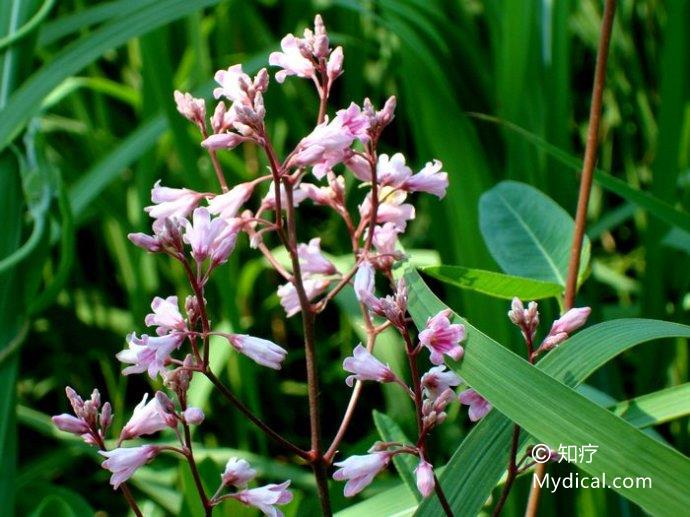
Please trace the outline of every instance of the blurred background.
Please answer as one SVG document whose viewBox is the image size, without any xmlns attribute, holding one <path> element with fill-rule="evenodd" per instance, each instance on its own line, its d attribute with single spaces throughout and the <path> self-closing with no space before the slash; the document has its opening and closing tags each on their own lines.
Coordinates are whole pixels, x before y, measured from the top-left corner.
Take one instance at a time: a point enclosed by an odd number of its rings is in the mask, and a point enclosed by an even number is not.
<svg viewBox="0 0 690 517">
<path fill-rule="evenodd" d="M 385 134 L 382 152 L 403 151 L 415 170 L 432 158 L 440 158 L 450 176 L 449 194 L 442 203 L 429 196 L 419 199 L 417 215 L 403 242 L 424 261 L 499 270 L 482 241 L 476 212 L 479 195 L 502 179 L 531 183 L 574 214 L 578 175 L 568 160 L 582 155 L 602 5 L 594 0 L 333 0 L 121 0 L 102 2 L 83 0 L 4 0 L 0 9 L 0 385 L 0 515 L 40 515 L 66 508 L 81 516 L 100 511 L 118 516 L 127 509 L 89 448 L 52 428 L 48 416 L 68 410 L 62 387 L 69 385 L 85 396 L 96 386 L 113 405 L 118 430 L 142 395 L 159 386 L 143 376 L 124 378 L 113 355 L 124 347 L 126 333 L 144 330 L 143 319 L 154 295 L 188 294 L 182 271 L 164 258 L 149 256 L 128 242 L 126 233 L 148 230 L 150 221 L 144 212 L 153 182 L 203 191 L 218 190 L 211 165 L 193 128 L 177 112 L 171 95 L 175 88 L 209 97 L 214 71 L 239 62 L 255 73 L 287 32 L 298 34 L 321 12 L 334 44 L 345 47 L 345 73 L 334 89 L 330 112 L 369 96 L 379 106 L 390 94 L 399 97 L 396 118 Z M 599 167 L 681 209 L 690 202 L 690 1 L 623 0 L 616 15 L 604 102 Z M 592 323 L 620 316 L 655 317 L 686 323 L 690 320 L 689 234 L 669 226 L 595 184 L 588 222 L 594 259 L 577 304 L 593 306 Z M 207 293 L 215 325 L 272 339 L 291 351 L 281 373 L 261 368 L 219 343 L 214 353 L 216 370 L 242 400 L 298 444 L 307 443 L 306 388 L 298 318 L 286 319 L 275 294 L 279 279 L 241 238 L 230 262 L 217 271 Z M 279 450 L 201 382 L 192 394 L 208 415 L 197 436 L 204 475 L 215 481 L 229 455 L 249 457 L 267 482 L 292 478 L 296 496 L 286 515 L 312 515 L 318 511 L 310 471 L 291 465 Z M 688 349 L 681 341 L 661 354 L 649 346 L 619 357 L 587 382 L 620 401 L 688 380 Z M 340 364 L 361 338 L 354 301 L 345 296 L 326 313 L 318 330 L 325 436 L 332 437 L 349 396 Z M 147 515 L 194 515 L 198 511 L 186 467 L 168 458 L 158 460 L 135 476 L 132 486 Z M 273 80 L 266 97 L 269 129 L 280 152 L 287 150 L 312 128 L 318 107 L 311 83 L 290 77 L 281 88 Z M 413 406 L 398 392 L 370 385 L 342 448 L 344 455 L 363 452 L 378 436 L 370 414 L 375 408 L 396 419 L 404 430 L 414 430 Z M 430 283 L 454 309 L 503 345 L 519 350 L 519 337 L 505 316 L 508 303 Z M 543 494 L 542 515 L 634 515 L 642 512 L 610 491 L 570 491 Z M 304 207 L 299 229 L 301 241 L 321 234 L 323 248 L 337 256 L 347 252 L 348 238 L 338 219 L 318 208 Z M 255 147 L 244 146 L 219 155 L 231 184 L 256 177 L 266 165 Z M 431 441 L 434 462 L 442 465 L 471 426 L 456 407 Z M 687 417 L 656 429 L 686 455 L 690 449 Z M 504 515 L 522 514 L 530 480 L 520 479 Z M 402 349 L 393 336 L 386 336 L 380 346 L 382 357 L 396 367 L 402 363 Z M 399 483 L 394 472 L 378 478 L 363 495 L 369 496 Z M 254 515 L 251 511 L 228 504 L 220 515 Z M 549 322 L 559 309 L 548 302 L 542 306 L 542 320 Z M 337 509 L 347 506 L 339 484 L 331 489 Z M 516 123 L 529 133 L 519 134 L 501 121 Z M 476 117 L 475 112 L 497 117 L 499 122 Z M 557 156 L 544 141 L 565 153 Z"/>
</svg>

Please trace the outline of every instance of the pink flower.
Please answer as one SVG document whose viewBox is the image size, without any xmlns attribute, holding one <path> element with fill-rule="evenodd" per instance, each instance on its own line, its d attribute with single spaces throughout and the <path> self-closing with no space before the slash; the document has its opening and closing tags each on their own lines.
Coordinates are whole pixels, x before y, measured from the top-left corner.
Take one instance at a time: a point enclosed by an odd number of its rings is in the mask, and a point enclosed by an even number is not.
<svg viewBox="0 0 690 517">
<path fill-rule="evenodd" d="M 339 481 L 343 481 L 347 480 L 344 490 L 345 497 L 352 497 L 369 485 L 377 474 L 387 467 L 391 456 L 389 452 L 374 452 L 366 455 L 356 455 L 338 463 L 334 463 L 334 465 L 341 468 L 333 474 L 333 479 Z"/>
<path fill-rule="evenodd" d="M 327 62 L 327 76 L 330 83 L 331 83 L 341 75 L 343 70 L 343 62 L 344 58 L 343 51 L 342 47 L 338 46 L 331 53 L 329 58 Z"/>
<path fill-rule="evenodd" d="M 277 293 L 280 298 L 280 302 L 289 317 L 294 315 L 301 311 L 301 307 L 298 295 L 295 286 L 290 282 L 279 286 Z M 310 300 L 321 294 L 327 289 L 330 281 L 318 278 L 306 278 L 303 282 L 307 297 Z"/>
<path fill-rule="evenodd" d="M 228 337 L 229 342 L 240 352 L 253 360 L 259 364 L 277 370 L 281 369 L 281 364 L 287 355 L 287 351 L 269 340 L 259 338 L 246 335 L 233 334 Z"/>
<path fill-rule="evenodd" d="M 214 266 L 225 262 L 234 248 L 238 231 L 240 225 L 220 217 L 211 220 L 210 213 L 206 208 L 201 207 L 194 210 L 192 223 L 185 221 L 186 228 L 184 239 L 192 248 L 192 255 L 197 262 L 201 263 L 210 257 Z"/>
<path fill-rule="evenodd" d="M 352 388 L 355 380 L 365 381 L 370 380 L 385 383 L 392 382 L 397 379 L 387 364 L 385 365 L 377 359 L 363 346 L 360 344 L 353 350 L 353 356 L 346 358 L 343 363 L 343 369 L 354 374 L 346 377 L 346 384 Z"/>
<path fill-rule="evenodd" d="M 460 377 L 452 371 L 448 370 L 445 365 L 439 365 L 432 368 L 421 377 L 421 384 L 424 390 L 425 395 L 431 400 L 435 400 L 444 392 L 448 389 L 458 386 L 462 381 Z"/>
<path fill-rule="evenodd" d="M 395 260 L 401 258 L 402 255 L 396 248 L 398 240 L 398 235 L 403 231 L 393 223 L 387 223 L 375 227 L 372 242 L 377 252 L 381 256 L 375 261 L 375 265 L 385 270 L 392 265 Z"/>
<path fill-rule="evenodd" d="M 272 52 L 269 56 L 269 64 L 273 66 L 278 66 L 284 69 L 277 72 L 275 76 L 278 83 L 283 83 L 286 77 L 293 75 L 303 78 L 312 78 L 314 75 L 314 66 L 312 61 L 303 55 L 300 47 L 305 43 L 291 34 L 287 34 L 281 41 L 282 52 Z"/>
<path fill-rule="evenodd" d="M 261 202 L 261 206 L 266 209 L 276 209 L 275 198 L 275 185 L 273 181 L 271 181 L 266 195 Z M 308 196 L 299 188 L 295 188 L 293 191 L 293 206 L 296 207 Z M 279 187 L 280 194 L 281 208 L 284 211 L 288 204 L 286 192 L 283 183 Z"/>
<path fill-rule="evenodd" d="M 247 94 L 247 88 L 253 84 L 249 76 L 243 72 L 241 63 L 229 67 L 227 70 L 220 70 L 215 73 L 214 79 L 221 86 L 214 89 L 213 94 L 216 100 L 223 96 L 232 101 L 241 104 L 250 104 Z"/>
<path fill-rule="evenodd" d="M 359 266 L 354 278 L 354 289 L 356 296 L 359 301 L 368 305 L 373 301 L 370 299 L 374 297 L 375 283 L 375 272 L 371 262 L 364 260 Z"/>
<path fill-rule="evenodd" d="M 151 445 L 144 445 L 144 446 L 128 448 L 118 448 L 111 451 L 99 451 L 99 453 L 107 458 L 102 464 L 102 467 L 111 471 L 110 484 L 116 489 L 131 477 L 137 469 L 152 460 L 159 453 L 159 447 Z"/>
<path fill-rule="evenodd" d="M 151 192 L 151 199 L 154 204 L 143 209 L 154 219 L 175 218 L 185 218 L 197 205 L 203 196 L 199 193 L 185 188 L 173 188 L 161 186 L 159 179 L 154 185 Z"/>
<path fill-rule="evenodd" d="M 189 93 L 183 93 L 175 89 L 174 94 L 174 98 L 178 112 L 190 121 L 198 125 L 203 126 L 205 117 L 205 100 L 192 97 Z"/>
<path fill-rule="evenodd" d="M 162 430 L 168 427 L 174 428 L 178 425 L 174 414 L 166 413 L 161 406 L 157 398 L 153 398 L 147 402 L 148 394 L 145 394 L 142 400 L 134 409 L 132 416 L 122 430 L 119 438 L 120 442 L 126 440 L 144 435 L 152 434 Z"/>
<path fill-rule="evenodd" d="M 290 484 L 289 480 L 279 484 L 271 484 L 256 488 L 243 490 L 232 495 L 232 497 L 249 506 L 255 507 L 261 511 L 266 515 L 272 517 L 282 517 L 283 513 L 273 506 L 276 505 L 281 505 L 289 503 L 293 498 L 292 493 L 286 489 Z"/>
<path fill-rule="evenodd" d="M 201 424 L 204 420 L 205 416 L 202 409 L 195 407 L 188 407 L 182 414 L 184 421 L 188 424 L 193 425 L 197 425 Z"/>
<path fill-rule="evenodd" d="M 246 460 L 235 457 L 231 457 L 226 464 L 225 469 L 221 476 L 222 484 L 226 486 L 232 485 L 236 487 L 245 487 L 249 481 L 255 478 L 256 474 L 256 470 L 252 468 Z"/>
<path fill-rule="evenodd" d="M 435 316 L 428 319 L 426 328 L 420 332 L 419 337 L 420 343 L 428 348 L 431 354 L 430 359 L 433 364 L 438 365 L 443 364 L 443 354 L 447 355 L 457 361 L 460 360 L 464 352 L 463 347 L 459 344 L 465 337 L 465 327 L 460 324 L 451 324 L 449 317 L 451 310 L 445 310 L 440 312 Z"/>
<path fill-rule="evenodd" d="M 166 298 L 156 297 L 152 301 L 151 306 L 153 313 L 148 314 L 145 319 L 146 326 L 157 326 L 156 332 L 158 336 L 162 336 L 176 331 L 183 332 L 187 331 L 187 325 L 182 315 L 179 310 L 178 300 L 177 296 L 171 296 Z"/>
<path fill-rule="evenodd" d="M 315 203 L 319 205 L 329 206 L 339 211 L 343 209 L 345 185 L 345 179 L 341 176 L 336 176 L 333 181 L 329 180 L 329 185 L 321 187 L 308 183 L 301 183 L 299 188 L 304 195 Z"/>
<path fill-rule="evenodd" d="M 358 179 L 364 182 L 372 182 L 372 168 L 370 162 L 365 157 L 358 154 L 354 154 L 346 159 L 344 163 L 353 173 Z M 378 170 L 377 172 L 377 178 L 378 176 Z"/>
<path fill-rule="evenodd" d="M 469 416 L 471 421 L 475 422 L 483 418 L 492 408 L 491 404 L 473 389 L 468 389 L 459 394 L 459 399 L 462 404 L 469 406 Z"/>
<path fill-rule="evenodd" d="M 250 138 L 233 132 L 226 132 L 215 134 L 209 136 L 201 142 L 202 147 L 210 150 L 227 149 L 233 149 L 245 141 L 250 140 Z"/>
<path fill-rule="evenodd" d="M 224 219 L 231 219 L 236 217 L 242 205 L 248 201 L 252 194 L 254 187 L 254 182 L 246 182 L 237 185 L 224 194 L 218 195 L 211 199 L 208 204 L 208 210 L 211 214 L 218 215 Z"/>
<path fill-rule="evenodd" d="M 397 153 L 390 157 L 386 154 L 379 155 L 377 165 L 377 182 L 381 185 L 389 185 L 397 188 L 404 184 L 412 175 L 412 171 L 406 164 L 405 156 L 401 153 Z"/>
<path fill-rule="evenodd" d="M 433 469 L 432 465 L 422 458 L 420 458 L 420 461 L 415 470 L 416 481 L 417 487 L 423 497 L 427 497 L 434 491 L 435 483 Z"/>
<path fill-rule="evenodd" d="M 436 196 L 440 199 L 445 196 L 448 185 L 448 174 L 445 172 L 440 172 L 443 163 L 438 160 L 432 162 L 428 162 L 420 172 L 405 180 L 403 188 L 411 192 L 426 192 Z"/>
<path fill-rule="evenodd" d="M 332 275 L 337 271 L 334 265 L 327 259 L 322 254 L 320 246 L 320 238 L 313 238 L 306 244 L 299 244 L 297 250 L 302 272 L 309 274 L 317 274 Z"/>
<path fill-rule="evenodd" d="M 139 339 L 134 332 L 127 336 L 128 347 L 115 355 L 120 362 L 132 365 L 125 368 L 122 373 L 125 375 L 147 371 L 150 377 L 154 379 L 158 373 L 165 371 L 165 364 L 169 359 L 171 353 L 181 345 L 184 339 L 184 335 L 175 333 L 157 337 L 151 337 L 147 335 L 143 335 Z"/>
<path fill-rule="evenodd" d="M 410 204 L 404 202 L 407 195 L 404 191 L 398 190 L 390 186 L 385 186 L 379 189 L 379 200 L 376 216 L 376 223 L 392 223 L 402 231 L 405 230 L 408 220 L 414 219 L 416 215 L 414 207 Z M 360 215 L 363 217 L 371 217 L 372 206 L 371 201 L 371 192 L 365 198 L 359 208 Z"/>
<path fill-rule="evenodd" d="M 591 307 L 583 307 L 581 308 L 574 308 L 569 310 L 560 318 L 554 322 L 550 331 L 549 335 L 555 335 L 561 333 L 571 334 L 576 330 L 585 324 L 591 312 Z"/>
<path fill-rule="evenodd" d="M 90 428 L 84 419 L 65 413 L 51 417 L 53 424 L 59 429 L 66 432 L 78 435 L 81 435 L 90 433 Z"/>
</svg>

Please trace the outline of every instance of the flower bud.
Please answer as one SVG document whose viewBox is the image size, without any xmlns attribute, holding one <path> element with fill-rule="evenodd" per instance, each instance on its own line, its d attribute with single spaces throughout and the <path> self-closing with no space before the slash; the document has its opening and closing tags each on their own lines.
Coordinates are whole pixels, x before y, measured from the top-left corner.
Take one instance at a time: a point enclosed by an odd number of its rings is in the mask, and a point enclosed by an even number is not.
<svg viewBox="0 0 690 517">
<path fill-rule="evenodd" d="M 194 407 L 188 407 L 183 413 L 183 417 L 186 423 L 193 425 L 198 425 L 202 423 L 205 417 L 203 412 L 200 408 Z"/>
</svg>

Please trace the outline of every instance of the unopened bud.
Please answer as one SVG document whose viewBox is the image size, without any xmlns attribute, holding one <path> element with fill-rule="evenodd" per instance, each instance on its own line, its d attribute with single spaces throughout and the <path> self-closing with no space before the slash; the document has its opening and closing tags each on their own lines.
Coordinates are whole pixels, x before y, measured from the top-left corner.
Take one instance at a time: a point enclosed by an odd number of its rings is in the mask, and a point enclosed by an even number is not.
<svg viewBox="0 0 690 517">
<path fill-rule="evenodd" d="M 204 415 L 203 411 L 199 408 L 195 407 L 188 407 L 183 413 L 183 417 L 186 423 L 193 425 L 198 425 L 202 423 L 204 419 Z"/>
</svg>

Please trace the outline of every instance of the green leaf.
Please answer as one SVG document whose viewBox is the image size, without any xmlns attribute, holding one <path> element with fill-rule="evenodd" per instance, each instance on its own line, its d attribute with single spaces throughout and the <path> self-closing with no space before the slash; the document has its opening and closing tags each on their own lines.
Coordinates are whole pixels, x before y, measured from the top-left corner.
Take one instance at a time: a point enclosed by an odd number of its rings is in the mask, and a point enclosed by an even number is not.
<svg viewBox="0 0 690 517">
<path fill-rule="evenodd" d="M 31 515 L 31 517 L 79 517 L 78 513 L 75 513 L 68 503 L 58 496 L 54 495 L 50 495 L 44 499 L 39 506 Z"/>
<path fill-rule="evenodd" d="M 680 385 L 637 397 L 633 399 L 619 403 L 610 408 L 613 413 L 623 418 L 634 426 L 642 428 L 667 422 L 686 415 L 690 413 L 690 382 Z"/>
<path fill-rule="evenodd" d="M 526 184 L 512 181 L 503 181 L 482 195 L 479 204 L 481 233 L 493 257 L 506 273 L 558 284 L 564 286 L 566 282 L 571 243 L 574 230 L 574 222 L 567 212 L 540 191 Z M 586 236 L 583 245 L 580 278 L 586 270 L 590 254 L 590 242 Z"/>
<path fill-rule="evenodd" d="M 10 98 L 8 103 L 0 113 L 0 150 L 5 148 L 30 119 L 40 108 L 41 100 L 65 79 L 81 70 L 107 52 L 122 45 L 130 39 L 147 33 L 161 26 L 185 16 L 197 10 L 217 3 L 221 0 L 163 0 L 148 5 L 126 17 L 109 22 L 89 35 L 78 40 L 61 51 L 45 66 L 31 76 Z"/>
<path fill-rule="evenodd" d="M 375 516 L 400 517 L 408 517 L 414 514 L 414 511 L 417 506 L 417 502 L 405 485 L 400 485 L 368 498 L 360 503 L 350 506 L 336 513 L 336 517 L 352 517 Z"/>
<path fill-rule="evenodd" d="M 399 442 L 405 444 L 412 444 L 403 431 L 396 422 L 385 414 L 374 410 L 373 415 L 374 422 L 379 433 L 383 441 L 390 442 Z M 421 495 L 416 486 L 416 478 L 414 471 L 417 465 L 417 458 L 408 454 L 400 454 L 393 457 L 393 463 L 405 484 L 412 493 L 417 501 L 422 500 Z"/>
<path fill-rule="evenodd" d="M 560 297 L 564 288 L 559 284 L 528 278 L 460 266 L 421 267 L 421 271 L 447 284 L 456 286 L 460 288 L 476 291 L 494 297 L 504 299 L 511 299 L 516 296 L 524 300 L 535 300 L 553 297 Z"/>
<path fill-rule="evenodd" d="M 619 476 L 652 477 L 653 487 L 647 490 L 615 489 L 619 493 L 647 510 L 659 515 L 681 514 L 690 503 L 690 496 L 683 486 L 690 477 L 690 461 L 675 450 L 661 444 L 559 382 L 558 377 L 564 377 L 575 383 L 579 373 L 585 377 L 606 354 L 609 343 L 593 339 L 583 342 L 582 333 L 571 340 L 570 347 L 577 349 L 577 360 L 553 366 L 557 352 L 566 353 L 558 349 L 544 359 L 542 364 L 551 359 L 550 376 L 526 362 L 457 316 L 467 329 L 466 351 L 462 362 L 453 366 L 468 383 L 490 401 L 498 411 L 494 411 L 486 418 L 487 424 L 476 426 L 470 434 L 484 434 L 483 439 L 470 441 L 476 450 L 461 447 L 449 464 L 440 480 L 452 505 L 465 515 L 475 515 L 488 495 L 476 485 L 469 486 L 457 482 L 458 471 L 487 468 L 498 463 L 502 474 L 507 449 L 504 445 L 503 434 L 510 429 L 510 423 L 502 424 L 499 411 L 541 441 L 555 447 L 561 444 L 595 444 L 600 447 L 591 464 L 577 465 L 590 475 L 598 476 L 605 472 L 609 478 Z M 608 327 L 600 334 L 612 338 L 611 347 L 616 348 L 619 341 L 626 341 L 639 334 L 641 339 L 668 335 L 672 327 L 676 335 L 690 337 L 690 327 L 644 320 L 638 327 L 625 320 L 616 325 Z M 409 293 L 409 311 L 420 328 L 429 316 L 445 308 L 444 304 L 434 296 L 415 271 L 409 269 L 405 275 Z M 468 490 L 478 491 L 479 507 L 459 498 L 459 493 Z M 420 508 L 419 513 L 426 516 L 436 502 L 429 498 Z M 462 464 L 456 456 L 470 452 L 470 456 L 467 463 Z M 579 337 L 583 346 L 577 347 L 571 343 Z M 495 431 L 499 431 L 498 440 L 490 440 Z M 484 448 L 485 456 L 479 456 L 479 448 Z M 491 455 L 485 453 L 492 446 Z M 597 356 L 590 360 L 589 354 Z"/>
</svg>

